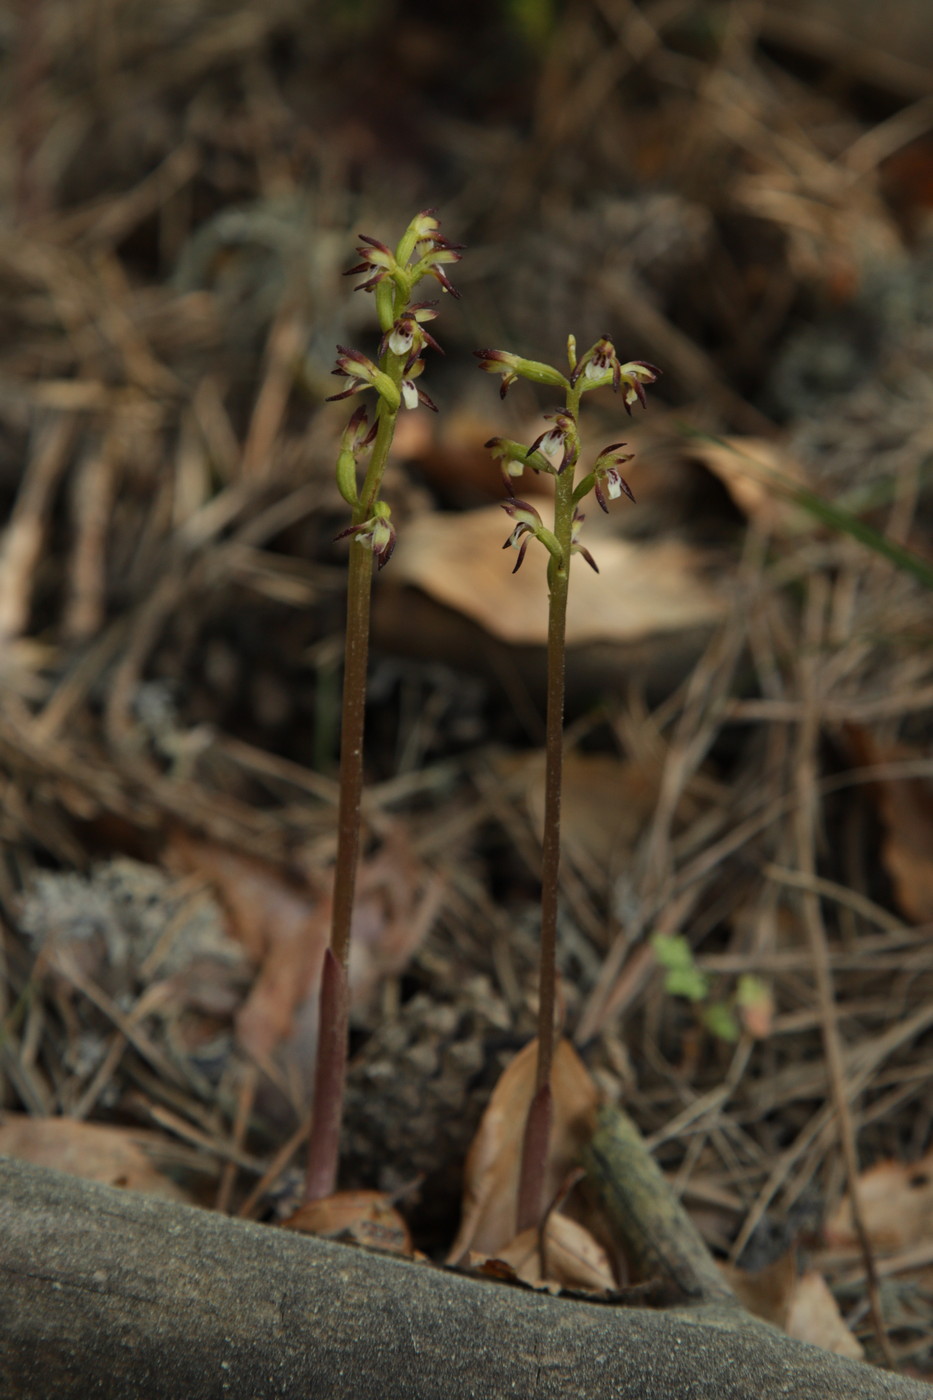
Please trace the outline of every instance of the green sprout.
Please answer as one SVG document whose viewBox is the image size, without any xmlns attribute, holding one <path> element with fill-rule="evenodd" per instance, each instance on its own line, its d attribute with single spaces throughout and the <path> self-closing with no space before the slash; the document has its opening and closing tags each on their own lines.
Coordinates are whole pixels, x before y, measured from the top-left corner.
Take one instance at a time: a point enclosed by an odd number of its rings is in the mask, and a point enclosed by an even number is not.
<svg viewBox="0 0 933 1400">
<path fill-rule="evenodd" d="M 670 995 L 682 997 L 692 1004 L 702 1026 L 715 1037 L 727 1043 L 736 1043 L 743 1027 L 751 1034 L 759 1038 L 767 1034 L 772 1011 L 771 994 L 766 984 L 757 977 L 746 973 L 739 977 L 734 995 L 728 1000 L 712 999 L 710 978 L 697 966 L 692 948 L 684 936 L 656 934 L 650 941 L 659 963 L 664 970 L 664 988 Z"/>
</svg>

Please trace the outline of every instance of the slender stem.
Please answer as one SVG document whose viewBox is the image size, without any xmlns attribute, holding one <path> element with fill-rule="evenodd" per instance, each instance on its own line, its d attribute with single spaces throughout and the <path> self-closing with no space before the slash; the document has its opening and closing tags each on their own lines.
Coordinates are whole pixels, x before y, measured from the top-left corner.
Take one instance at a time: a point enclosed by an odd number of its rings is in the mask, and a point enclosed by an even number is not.
<svg viewBox="0 0 933 1400">
<path fill-rule="evenodd" d="M 542 883 L 539 988 L 539 1044 L 536 1075 L 536 1091 L 549 1082 L 555 1041 L 556 977 L 556 950 L 559 892 L 560 837 L 565 681 L 565 639 L 569 576 L 569 529 L 561 530 L 561 520 L 555 519 L 555 533 L 565 555 L 559 565 L 555 562 L 549 571 L 550 582 L 547 666 L 546 765 L 544 823 L 542 850 Z M 557 495 L 566 495 L 563 479 L 557 479 Z M 556 501 L 555 517 L 562 513 Z"/>
<path fill-rule="evenodd" d="M 543 1197 L 552 1109 L 550 1082 L 556 1042 L 556 954 L 559 896 L 560 830 L 565 692 L 566 623 L 574 509 L 574 461 L 555 480 L 554 534 L 561 549 L 561 559 L 551 558 L 548 569 L 549 605 L 547 667 L 546 764 L 544 825 L 542 848 L 542 885 L 539 984 L 538 1045 L 534 1093 L 526 1123 L 521 1162 L 517 1225 L 520 1230 L 540 1223 L 545 1205 Z M 567 409 L 576 416 L 580 394 L 571 389 L 567 397 Z"/>
<path fill-rule="evenodd" d="M 339 1155 L 339 1138 L 345 1092 L 349 1007 L 348 966 L 352 916 L 359 856 L 363 775 L 363 753 L 373 560 L 373 552 L 355 541 L 350 545 L 342 708 L 337 845 L 330 945 L 321 982 L 318 1052 L 315 1071 L 314 1117 L 310 1139 L 305 1189 L 306 1199 L 313 1200 L 331 1194 L 335 1187 Z M 380 406 L 375 442 L 354 523 L 366 521 L 377 496 L 394 431 L 395 417 Z"/>
<path fill-rule="evenodd" d="M 359 853 L 363 768 L 363 749 L 373 554 L 355 541 L 350 545 L 342 704 L 337 847 L 332 911 L 331 950 L 340 965 L 346 966 L 349 952 L 350 930 Z"/>
<path fill-rule="evenodd" d="M 345 969 L 348 963 L 351 921 L 359 854 L 363 773 L 363 753 L 373 560 L 372 551 L 355 542 L 350 546 L 342 707 L 337 846 L 330 950 Z M 358 506 L 354 512 L 354 523 L 361 523 L 369 517 L 379 490 L 395 426 L 395 416 L 379 406 L 377 433 Z"/>
</svg>

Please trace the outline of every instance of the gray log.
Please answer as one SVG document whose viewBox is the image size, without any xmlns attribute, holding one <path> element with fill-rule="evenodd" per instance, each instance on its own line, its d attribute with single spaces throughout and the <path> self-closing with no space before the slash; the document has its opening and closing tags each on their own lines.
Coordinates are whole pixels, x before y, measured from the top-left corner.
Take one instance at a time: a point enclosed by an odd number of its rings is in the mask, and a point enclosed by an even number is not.
<svg viewBox="0 0 933 1400">
<path fill-rule="evenodd" d="M 0 1158 L 0 1394 L 4 1400 L 67 1400 L 100 1396 L 123 1400 L 310 1400 L 498 1400 L 498 1396 L 546 1400 L 665 1400 L 676 1397 L 716 1400 L 933 1400 L 933 1389 L 800 1344 L 726 1306 L 655 1312 L 555 1299 L 118 1190 Z"/>
</svg>

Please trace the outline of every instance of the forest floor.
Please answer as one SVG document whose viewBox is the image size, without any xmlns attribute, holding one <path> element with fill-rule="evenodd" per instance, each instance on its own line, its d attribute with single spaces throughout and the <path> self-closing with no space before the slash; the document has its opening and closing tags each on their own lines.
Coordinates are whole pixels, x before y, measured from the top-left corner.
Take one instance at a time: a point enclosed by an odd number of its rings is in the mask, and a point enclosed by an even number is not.
<svg viewBox="0 0 933 1400">
<path fill-rule="evenodd" d="M 333 857 L 347 519 L 332 468 L 347 406 L 327 404 L 337 344 L 375 350 L 373 303 L 343 279 L 360 233 L 393 243 L 416 211 L 431 206 L 463 253 L 432 328 L 447 355 L 429 360 L 423 383 L 440 410 L 404 416 L 386 484 L 400 545 L 375 585 L 364 854 L 355 929 L 351 1076 L 342 1182 L 396 1194 L 419 1250 L 441 1259 L 457 1234 L 466 1155 L 495 1082 L 533 1033 L 543 774 L 545 584 L 532 559 L 512 578 L 500 473 L 482 444 L 497 434 L 531 442 L 553 404 L 520 384 L 503 404 L 470 352 L 491 345 L 562 364 L 568 332 L 662 367 L 645 412 L 599 393 L 583 424 L 589 444 L 628 440 L 634 497 L 586 526 L 600 572 L 572 579 L 560 954 L 564 1025 L 600 1097 L 627 1107 L 718 1258 L 758 1279 L 759 1307 L 778 1322 L 832 1294 L 814 1338 L 880 1359 L 879 1317 L 897 1365 L 933 1379 L 933 81 L 933 22 L 910 0 L 887 5 L 881 35 L 859 5 L 650 0 L 499 6 L 469 23 L 427 5 L 247 0 L 33 0 L 3 17 L 0 384 L 0 1150 L 262 1220 L 287 1215 L 300 1183 Z"/>
</svg>

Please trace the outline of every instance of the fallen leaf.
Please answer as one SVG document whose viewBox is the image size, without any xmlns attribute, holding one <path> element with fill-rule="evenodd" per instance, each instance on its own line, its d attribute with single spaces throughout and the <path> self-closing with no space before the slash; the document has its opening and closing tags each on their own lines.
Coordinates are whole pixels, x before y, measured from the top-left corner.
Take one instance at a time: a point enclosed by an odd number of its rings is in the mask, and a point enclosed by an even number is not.
<svg viewBox="0 0 933 1400">
<path fill-rule="evenodd" d="M 791 1249 L 765 1268 L 751 1272 L 739 1267 L 722 1264 L 721 1269 L 740 1302 L 750 1313 L 782 1329 L 786 1326 L 797 1284 L 797 1254 L 795 1249 Z"/>
<path fill-rule="evenodd" d="M 603 1293 L 615 1291 L 617 1284 L 607 1254 L 585 1227 L 569 1217 L 556 1211 L 550 1214 L 546 1222 L 544 1262 L 541 1255 L 539 1230 L 535 1229 L 524 1230 L 498 1252 L 497 1258 L 511 1266 L 519 1279 L 534 1286 L 550 1286 Z"/>
<path fill-rule="evenodd" d="M 42 1118 L 6 1113 L 0 1126 L 0 1154 L 104 1184 L 180 1201 L 188 1200 L 186 1193 L 153 1166 L 143 1149 L 133 1142 L 125 1130 L 64 1117 Z"/>
<path fill-rule="evenodd" d="M 457 1262 L 469 1249 L 486 1256 L 499 1256 L 515 1236 L 520 1161 L 525 1122 L 534 1087 L 537 1045 L 534 1039 L 515 1056 L 498 1081 L 467 1156 L 464 1174 L 464 1196 L 461 1226 L 449 1256 L 449 1262 Z M 597 1105 L 597 1090 L 581 1060 L 568 1041 L 561 1040 L 556 1047 L 552 1076 L 553 1116 L 544 1195 L 546 1201 L 553 1201 L 592 1133 L 592 1121 Z"/>
<path fill-rule="evenodd" d="M 606 873 L 634 846 L 646 828 L 656 808 L 661 779 L 661 766 L 653 760 L 623 760 L 607 755 L 570 752 L 564 758 L 561 803 L 563 848 L 572 862 L 583 872 L 594 868 Z M 526 801 L 530 816 L 540 836 L 543 832 L 545 800 L 545 755 L 541 752 L 524 761 L 527 772 Z M 690 803 L 686 799 L 680 815 Z"/>
<path fill-rule="evenodd" d="M 532 546 L 520 571 L 513 576 L 514 550 L 502 551 L 511 524 L 499 506 L 471 511 L 427 514 L 408 523 L 392 562 L 396 582 L 414 584 L 437 601 L 477 621 L 489 634 L 513 643 L 543 645 L 547 638 L 546 550 Z M 627 542 L 594 529 L 587 541 L 599 565 L 599 576 L 586 567 L 576 568 L 568 604 L 567 641 L 570 646 L 599 641 L 631 642 L 658 634 L 716 624 L 726 613 L 727 599 L 705 577 L 700 553 L 674 538 L 645 544 Z"/>
<path fill-rule="evenodd" d="M 717 440 L 707 440 L 698 437 L 690 439 L 689 454 L 709 469 L 723 484 L 737 507 L 748 519 L 776 534 L 796 536 L 813 530 L 813 518 L 790 498 L 790 493 L 807 484 L 802 467 L 787 455 L 780 445 L 765 439 L 733 437 Z"/>
<path fill-rule="evenodd" d="M 404 1219 L 384 1193 L 372 1190 L 338 1192 L 328 1197 L 304 1205 L 282 1222 L 282 1227 L 326 1238 L 348 1238 L 363 1246 L 411 1256 L 413 1251 L 411 1237 Z"/>
<path fill-rule="evenodd" d="M 890 1160 L 880 1162 L 859 1176 L 858 1197 L 861 1213 L 871 1244 L 879 1250 L 893 1250 L 933 1239 L 933 1151 L 912 1165 Z M 827 1243 L 834 1247 L 849 1247 L 857 1244 L 858 1239 L 854 1224 L 850 1198 L 846 1195 L 824 1227 Z"/>
<path fill-rule="evenodd" d="M 275 1048 L 290 1035 L 296 1010 L 316 991 L 329 934 L 330 902 L 314 895 L 311 890 L 287 881 L 282 873 L 272 865 L 176 830 L 170 839 L 169 858 L 173 865 L 195 872 L 212 885 L 229 918 L 232 931 L 260 971 L 236 1018 L 237 1035 L 244 1048 L 261 1064 L 267 1064 Z"/>
<path fill-rule="evenodd" d="M 196 873 L 213 886 L 230 922 L 231 930 L 258 969 L 251 990 L 236 1015 L 238 1041 L 259 1064 L 268 1067 L 271 1056 L 282 1045 L 300 1080 L 307 1079 L 313 1067 L 317 1033 L 317 1002 L 323 958 L 330 936 L 331 901 L 308 885 L 288 878 L 278 867 L 177 830 L 172 836 L 168 856 L 173 865 Z M 391 829 L 374 857 L 360 865 L 353 918 L 349 975 L 352 1007 L 368 1003 L 385 977 L 402 971 L 426 934 L 436 914 L 441 895 L 440 881 L 427 880 L 400 827 Z"/>
<path fill-rule="evenodd" d="M 785 1326 L 789 1337 L 821 1347 L 825 1350 L 856 1360 L 863 1360 L 864 1353 L 861 1345 L 851 1332 L 840 1315 L 837 1303 L 823 1275 L 815 1270 L 809 1270 L 798 1279 L 791 1299 Z"/>
<path fill-rule="evenodd" d="M 351 1001 L 354 1008 L 368 1006 L 385 979 L 404 970 L 426 936 L 437 914 L 443 894 L 443 883 L 436 874 L 426 879 L 424 869 L 416 857 L 404 828 L 397 824 L 388 831 L 379 850 L 361 866 L 353 918 L 349 973 Z"/>
<path fill-rule="evenodd" d="M 933 783 L 928 777 L 880 778 L 872 782 L 871 789 L 876 799 L 885 831 L 881 846 L 881 859 L 890 877 L 897 902 L 906 917 L 920 923 L 933 922 Z M 868 767 L 913 759 L 928 759 L 930 753 L 901 744 L 880 744 L 861 726 L 847 725 L 846 736 L 858 762 Z"/>
</svg>

